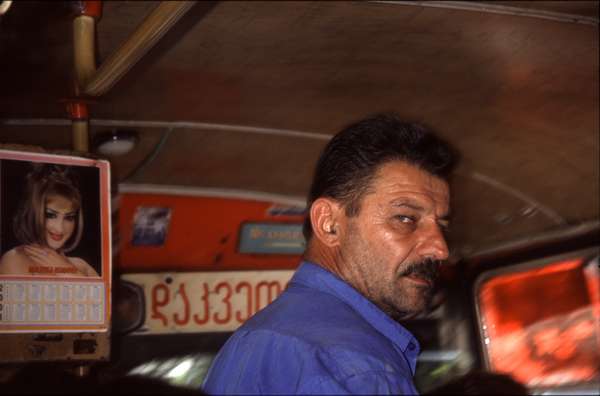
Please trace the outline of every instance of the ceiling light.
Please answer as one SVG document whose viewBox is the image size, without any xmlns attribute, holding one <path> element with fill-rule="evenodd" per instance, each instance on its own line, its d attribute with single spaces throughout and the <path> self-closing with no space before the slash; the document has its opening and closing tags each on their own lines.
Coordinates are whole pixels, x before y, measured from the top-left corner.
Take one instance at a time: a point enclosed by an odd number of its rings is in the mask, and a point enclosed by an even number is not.
<svg viewBox="0 0 600 396">
<path fill-rule="evenodd" d="M 118 156 L 126 154 L 134 148 L 139 139 L 137 131 L 127 130 L 116 130 L 109 132 L 100 132 L 95 136 L 93 144 L 96 152 L 108 156 Z"/>
</svg>

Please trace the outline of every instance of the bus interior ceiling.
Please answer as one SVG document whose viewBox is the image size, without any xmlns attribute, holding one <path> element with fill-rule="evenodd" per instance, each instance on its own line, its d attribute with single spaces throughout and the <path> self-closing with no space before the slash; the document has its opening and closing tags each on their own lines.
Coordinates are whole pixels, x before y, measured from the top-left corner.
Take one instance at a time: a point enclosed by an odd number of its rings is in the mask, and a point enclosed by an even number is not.
<svg viewBox="0 0 600 396">
<path fill-rule="evenodd" d="M 461 9 L 462 2 L 449 2 L 442 8 L 416 2 L 199 2 L 192 7 L 162 40 L 105 95 L 90 100 L 91 135 L 120 128 L 139 131 L 140 141 L 128 156 L 110 158 L 116 182 L 204 187 L 265 192 L 301 198 L 307 193 L 315 159 L 331 134 L 344 125 L 367 114 L 393 110 L 406 119 L 426 123 L 457 147 L 463 157 L 453 182 L 453 224 L 450 239 L 456 257 L 468 257 L 510 242 L 550 231 L 564 231 L 599 218 L 598 130 L 598 1 L 526 2 L 482 2 L 469 9 Z M 1 118 L 0 135 L 2 142 L 37 145 L 50 149 L 71 149 L 71 130 L 64 101 L 73 97 L 72 14 L 69 2 L 15 2 L 0 21 Z M 103 2 L 103 14 L 97 25 L 97 56 L 98 64 L 115 50 L 160 2 Z"/>
</svg>

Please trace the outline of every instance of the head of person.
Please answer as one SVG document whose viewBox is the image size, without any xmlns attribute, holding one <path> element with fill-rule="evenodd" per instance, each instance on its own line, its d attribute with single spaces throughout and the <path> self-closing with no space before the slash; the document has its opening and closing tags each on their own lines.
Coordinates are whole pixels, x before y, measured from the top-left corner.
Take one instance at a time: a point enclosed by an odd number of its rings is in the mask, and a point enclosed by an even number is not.
<svg viewBox="0 0 600 396">
<path fill-rule="evenodd" d="M 303 230 L 307 242 L 306 259 L 318 262 L 346 281 L 390 316 L 399 319 L 423 312 L 429 307 L 439 263 L 448 257 L 448 249 L 443 233 L 448 221 L 449 209 L 449 197 L 448 178 L 456 160 L 453 149 L 421 125 L 403 122 L 393 114 L 380 114 L 350 125 L 332 138 L 318 160 L 307 204 L 309 211 Z"/>
<path fill-rule="evenodd" d="M 61 252 L 67 252 L 75 248 L 81 239 L 83 228 L 83 219 L 80 192 L 73 177 L 70 173 L 68 168 L 57 165 L 39 164 L 34 164 L 34 169 L 27 175 L 24 198 L 15 216 L 13 226 L 16 238 L 23 244 L 36 244 L 48 247 Z"/>
</svg>

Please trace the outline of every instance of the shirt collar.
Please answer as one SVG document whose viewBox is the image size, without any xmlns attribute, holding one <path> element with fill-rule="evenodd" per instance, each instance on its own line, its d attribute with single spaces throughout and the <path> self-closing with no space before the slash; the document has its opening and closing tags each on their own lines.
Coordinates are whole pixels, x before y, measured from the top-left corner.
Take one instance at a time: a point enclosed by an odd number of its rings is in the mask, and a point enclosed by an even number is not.
<svg viewBox="0 0 600 396">
<path fill-rule="evenodd" d="M 350 285 L 326 269 L 318 265 L 307 261 L 303 261 L 294 275 L 290 283 L 299 283 L 335 296 L 350 306 L 378 331 L 391 341 L 407 358 L 414 374 L 416 365 L 416 361 L 420 348 L 419 343 L 409 331 L 391 318 L 373 303 L 366 298 Z"/>
</svg>

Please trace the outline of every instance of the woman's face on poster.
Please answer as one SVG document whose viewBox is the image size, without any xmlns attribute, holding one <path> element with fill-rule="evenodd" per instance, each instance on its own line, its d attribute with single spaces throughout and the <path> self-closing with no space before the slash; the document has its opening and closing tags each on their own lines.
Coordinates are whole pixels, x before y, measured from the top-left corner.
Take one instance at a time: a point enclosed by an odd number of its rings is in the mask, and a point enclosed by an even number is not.
<svg viewBox="0 0 600 396">
<path fill-rule="evenodd" d="M 75 229 L 77 217 L 77 209 L 70 199 L 60 195 L 49 195 L 46 201 L 45 208 L 45 236 L 47 245 L 54 250 L 60 250 L 72 235 Z"/>
</svg>

